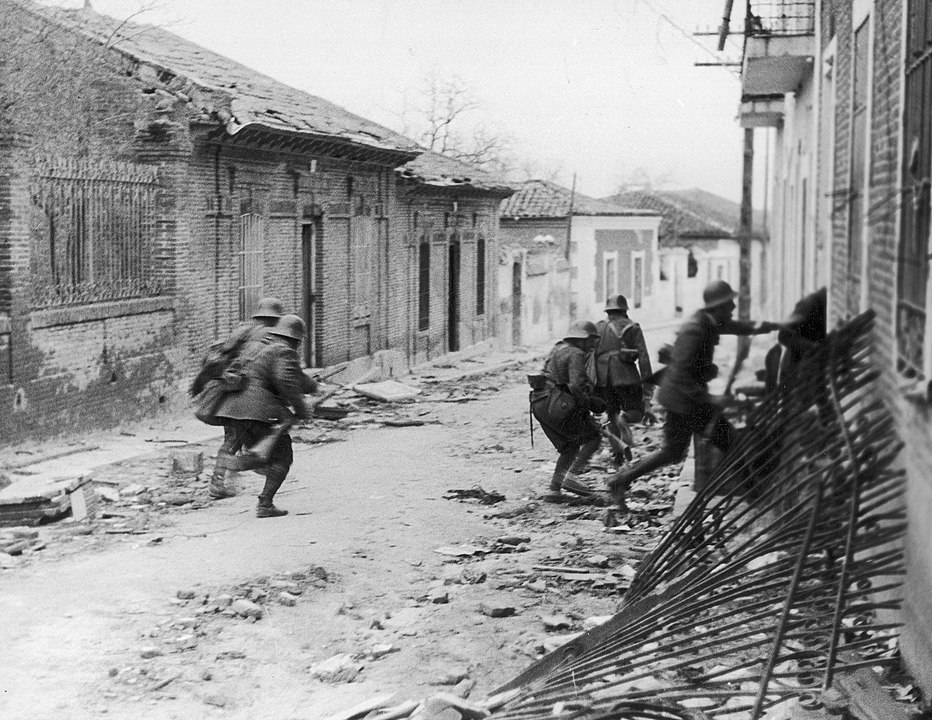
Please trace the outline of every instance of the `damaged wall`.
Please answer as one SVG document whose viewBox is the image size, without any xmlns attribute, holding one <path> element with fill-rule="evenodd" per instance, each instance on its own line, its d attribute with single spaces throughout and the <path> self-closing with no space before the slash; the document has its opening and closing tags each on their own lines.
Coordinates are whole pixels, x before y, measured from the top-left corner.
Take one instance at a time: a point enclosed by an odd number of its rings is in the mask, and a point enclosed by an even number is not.
<svg viewBox="0 0 932 720">
<path fill-rule="evenodd" d="M 573 317 L 570 284 L 574 273 L 565 257 L 567 231 L 565 218 L 515 218 L 501 217 L 503 249 L 498 268 L 499 275 L 501 326 L 500 335 L 515 345 L 530 345 L 549 342 L 563 334 Z"/>
<path fill-rule="evenodd" d="M 498 324 L 499 292 L 494 268 L 499 249 L 498 196 L 452 194 L 448 191 L 428 185 L 409 186 L 400 190 L 397 214 L 405 229 L 398 236 L 403 238 L 403 249 L 391 256 L 406 263 L 394 277 L 407 282 L 398 282 L 392 295 L 391 305 L 404 316 L 404 344 L 412 364 L 419 364 L 448 352 L 462 350 L 483 341 L 495 339 Z"/>
<path fill-rule="evenodd" d="M 176 332 L 173 303 L 159 301 L 173 276 L 156 247 L 162 233 L 157 206 L 152 206 L 147 228 L 134 238 L 132 267 L 126 253 L 119 256 L 98 238 L 103 224 L 133 221 L 125 216 L 118 220 L 99 199 L 122 183 L 160 193 L 157 170 L 141 161 L 140 145 L 135 126 L 140 108 L 149 105 L 143 89 L 126 71 L 122 60 L 83 38 L 45 24 L 18 5 L 2 1 L 0 11 L 5 117 L 0 119 L 0 177 L 4 178 L 0 201 L 0 260 L 7 290 L 0 302 L 5 374 L 0 380 L 0 437 L 4 443 L 53 434 L 72 427 L 113 424 L 159 410 L 177 376 L 178 354 L 172 351 Z"/>
</svg>

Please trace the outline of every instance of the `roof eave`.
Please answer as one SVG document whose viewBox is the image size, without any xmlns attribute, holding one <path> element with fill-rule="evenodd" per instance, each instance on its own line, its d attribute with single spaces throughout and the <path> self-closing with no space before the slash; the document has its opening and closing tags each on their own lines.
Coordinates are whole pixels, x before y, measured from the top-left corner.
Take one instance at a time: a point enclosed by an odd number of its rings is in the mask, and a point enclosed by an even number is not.
<svg viewBox="0 0 932 720">
<path fill-rule="evenodd" d="M 272 149 L 284 149 L 292 146 L 295 151 L 315 154 L 319 153 L 340 159 L 355 160 L 368 160 L 383 164 L 397 165 L 411 160 L 420 154 L 420 150 L 407 150 L 359 142 L 337 135 L 273 127 L 259 122 L 251 122 L 238 126 L 235 132 L 229 132 L 230 120 L 225 125 L 224 137 L 236 144 L 247 144 L 256 143 L 273 145 Z"/>
</svg>

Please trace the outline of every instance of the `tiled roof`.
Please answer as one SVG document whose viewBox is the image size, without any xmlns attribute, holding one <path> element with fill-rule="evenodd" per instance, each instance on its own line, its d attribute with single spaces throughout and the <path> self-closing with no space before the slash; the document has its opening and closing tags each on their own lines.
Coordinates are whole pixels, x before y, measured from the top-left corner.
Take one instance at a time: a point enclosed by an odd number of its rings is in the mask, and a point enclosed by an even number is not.
<svg viewBox="0 0 932 720">
<path fill-rule="evenodd" d="M 518 185 L 517 192 L 502 202 L 500 212 L 501 218 L 564 218 L 569 215 L 572 207 L 572 215 L 595 216 L 655 216 L 659 214 L 651 209 L 626 207 L 589 197 L 549 181 L 541 180 L 530 180 Z"/>
<path fill-rule="evenodd" d="M 40 5 L 29 0 L 13 0 L 20 6 L 58 25 L 81 33 L 101 43 L 107 43 L 118 52 L 155 70 L 151 75 L 169 92 L 188 98 L 195 111 L 207 115 L 215 114 L 230 134 L 235 134 L 245 127 L 257 125 L 268 129 L 351 143 L 385 151 L 413 154 L 420 150 L 413 141 L 384 127 L 358 116 L 335 104 L 282 83 L 159 27 L 124 22 L 87 10 L 73 10 Z"/>
<path fill-rule="evenodd" d="M 514 192 L 515 187 L 493 174 L 473 165 L 430 151 L 426 151 L 396 170 L 398 177 L 425 185 L 442 188 L 471 188 L 504 197 Z"/>
<path fill-rule="evenodd" d="M 739 228 L 739 206 L 731 201 L 698 189 L 683 191 L 654 191 L 642 190 L 622 192 L 604 199 L 628 207 L 650 207 L 662 215 L 659 237 L 662 242 L 674 242 L 678 239 L 729 239 L 737 236 Z"/>
<path fill-rule="evenodd" d="M 650 207 L 661 214 L 659 237 L 662 241 L 685 237 L 709 239 L 733 237 L 733 227 L 727 226 L 703 213 L 661 193 L 650 191 L 628 191 L 606 198 L 606 200 L 630 207 Z"/>
</svg>

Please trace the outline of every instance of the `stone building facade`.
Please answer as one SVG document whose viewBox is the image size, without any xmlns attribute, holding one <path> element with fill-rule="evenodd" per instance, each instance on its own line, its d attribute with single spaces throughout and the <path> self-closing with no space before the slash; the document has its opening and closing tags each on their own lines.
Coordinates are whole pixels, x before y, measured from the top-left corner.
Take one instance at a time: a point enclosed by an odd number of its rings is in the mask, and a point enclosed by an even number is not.
<svg viewBox="0 0 932 720">
<path fill-rule="evenodd" d="M 606 296 L 621 293 L 628 298 L 633 317 L 643 318 L 645 322 L 656 317 L 654 294 L 659 273 L 658 236 L 660 214 L 652 210 L 627 208 L 591 198 L 549 181 L 531 180 L 520 185 L 514 195 L 503 201 L 501 209 L 502 247 L 519 250 L 502 271 L 501 285 L 503 294 L 502 318 L 504 322 L 511 307 L 511 332 L 517 341 L 536 342 L 559 336 L 573 318 L 597 320 L 602 318 Z M 514 277 L 510 302 L 504 294 L 510 275 Z M 506 338 L 510 330 L 505 326 L 500 334 Z"/>
</svg>

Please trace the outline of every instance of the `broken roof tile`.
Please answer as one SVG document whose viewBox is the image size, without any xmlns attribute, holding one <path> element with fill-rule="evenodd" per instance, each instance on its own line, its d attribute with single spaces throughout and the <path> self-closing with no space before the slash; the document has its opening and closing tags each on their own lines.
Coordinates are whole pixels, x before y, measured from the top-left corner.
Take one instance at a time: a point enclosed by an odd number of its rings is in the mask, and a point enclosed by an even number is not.
<svg viewBox="0 0 932 720">
<path fill-rule="evenodd" d="M 76 10 L 40 5 L 29 0 L 15 0 L 18 5 L 49 22 L 109 46 L 126 57 L 155 70 L 155 77 L 170 90 L 184 84 L 179 77 L 200 91 L 191 101 L 199 112 L 214 113 L 213 102 L 219 98 L 225 99 L 230 115 L 225 121 L 227 132 L 235 134 L 251 124 L 288 133 L 310 134 L 410 156 L 422 150 L 413 141 L 391 130 L 352 113 L 333 103 L 285 84 L 159 27 L 120 21 L 85 8 Z"/>
</svg>

